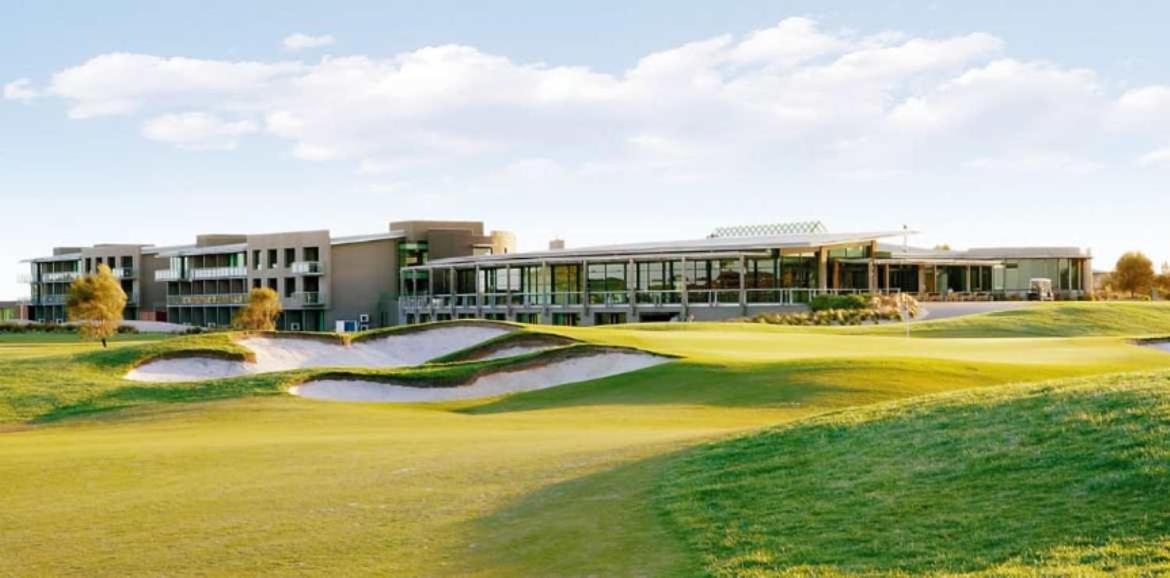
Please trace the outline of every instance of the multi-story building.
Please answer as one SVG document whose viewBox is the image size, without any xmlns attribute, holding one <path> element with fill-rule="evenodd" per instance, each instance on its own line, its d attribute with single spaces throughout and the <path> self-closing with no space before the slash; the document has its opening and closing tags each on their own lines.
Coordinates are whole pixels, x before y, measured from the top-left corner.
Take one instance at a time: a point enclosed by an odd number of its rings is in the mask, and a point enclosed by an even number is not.
<svg viewBox="0 0 1170 578">
<path fill-rule="evenodd" d="M 66 319 L 65 304 L 69 287 L 73 280 L 81 276 L 95 272 L 100 264 L 106 264 L 118 279 L 127 297 L 127 304 L 124 313 L 127 319 L 137 319 L 143 286 L 140 269 L 143 257 L 143 245 L 121 244 L 102 244 L 89 247 L 57 247 L 51 256 L 29 260 L 30 272 L 23 277 L 30 285 L 28 315 L 33 320 L 45 322 L 62 322 Z"/>
<path fill-rule="evenodd" d="M 348 330 L 397 324 L 399 307 L 397 303 L 400 263 L 421 264 L 430 261 L 432 254 L 443 258 L 513 252 L 515 241 L 511 233 L 496 231 L 485 234 L 483 223 L 456 221 L 408 221 L 391 223 L 386 233 L 333 238 L 327 230 L 256 234 L 200 234 L 193 245 L 162 247 L 138 245 L 98 245 L 91 248 L 67 247 L 55 249 L 52 256 L 29 260 L 30 304 L 28 318 L 49 322 L 65 321 L 64 305 L 70 283 L 79 276 L 95 271 L 98 263 L 108 263 L 128 296 L 127 319 L 152 320 L 211 327 L 229 325 L 237 309 L 245 305 L 250 289 L 264 286 L 278 292 L 284 310 L 279 321 L 280 328 L 319 331 L 341 327 Z"/>
<path fill-rule="evenodd" d="M 281 329 L 345 330 L 447 319 L 478 318 L 537 323 L 584 325 L 679 319 L 717 320 L 763 312 L 799 309 L 820 294 L 906 292 L 925 300 L 981 300 L 1026 298 L 1036 280 L 1047 280 L 1057 298 L 1074 299 L 1092 295 L 1091 252 L 1077 247 L 1018 247 L 959 251 L 922 249 L 882 242 L 909 232 L 830 233 L 818 222 L 719 229 L 708 238 L 688 241 L 642 243 L 566 249 L 559 240 L 546 251 L 517 253 L 512 233 L 485 230 L 480 222 L 393 221 L 385 233 L 335 238 L 324 230 L 265 234 L 201 235 L 189 246 L 103 245 L 54 249 L 54 255 L 31 260 L 29 319 L 62 321 L 69 282 L 106 262 L 116 272 L 129 298 L 127 317 L 205 326 L 227 326 L 253 287 L 271 287 L 282 299 Z"/>
</svg>

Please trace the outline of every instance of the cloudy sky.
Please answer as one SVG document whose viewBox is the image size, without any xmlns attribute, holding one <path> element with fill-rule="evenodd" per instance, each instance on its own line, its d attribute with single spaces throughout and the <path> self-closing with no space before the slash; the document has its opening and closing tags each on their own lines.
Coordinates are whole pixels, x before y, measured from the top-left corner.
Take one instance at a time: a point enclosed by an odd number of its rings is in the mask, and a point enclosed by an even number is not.
<svg viewBox="0 0 1170 578">
<path fill-rule="evenodd" d="M 21 296 L 17 261 L 65 245 L 99 242 L 185 243 L 198 232 L 255 232 L 323 228 L 342 234 L 384 231 L 388 220 L 465 217 L 519 233 L 521 249 L 538 249 L 557 236 L 574 245 L 705 236 L 714 226 L 819 219 L 835 231 L 913 228 L 922 231 L 917 243 L 961 246 L 1034 244 L 1091 246 L 1104 268 L 1126 249 L 1142 249 L 1159 261 L 1170 260 L 1170 46 L 1162 26 L 1170 20 L 1170 2 L 1099 2 L 588 2 L 572 8 L 549 2 L 340 2 L 328 7 L 279 2 L 211 2 L 180 8 L 174 3 L 55 3 L 0 0 L 6 22 L 0 37 L 0 298 Z"/>
</svg>

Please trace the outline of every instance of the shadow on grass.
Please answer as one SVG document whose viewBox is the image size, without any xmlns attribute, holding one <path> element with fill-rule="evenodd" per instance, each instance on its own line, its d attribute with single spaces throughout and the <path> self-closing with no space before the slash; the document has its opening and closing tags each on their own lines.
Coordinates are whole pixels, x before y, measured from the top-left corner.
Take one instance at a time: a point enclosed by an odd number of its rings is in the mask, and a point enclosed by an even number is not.
<svg viewBox="0 0 1170 578">
<path fill-rule="evenodd" d="M 835 359 L 797 360 L 776 363 L 735 366 L 674 362 L 602 379 L 513 395 L 459 410 L 470 415 L 597 405 L 653 405 L 657 404 L 776 408 L 799 407 L 814 403 L 828 408 L 854 405 L 913 395 L 1018 381 L 1025 375 L 1035 380 L 1060 375 L 1061 368 L 938 360 L 894 359 L 883 360 Z"/>
<path fill-rule="evenodd" d="M 33 419 L 31 423 L 47 423 L 77 417 L 146 405 L 211 401 L 233 398 L 280 395 L 284 392 L 282 376 L 249 376 L 245 377 L 191 383 L 136 385 L 128 385 L 107 390 L 92 397 L 55 407 Z"/>
<path fill-rule="evenodd" d="M 669 453 L 552 485 L 528 495 L 488 516 L 467 523 L 460 534 L 469 536 L 465 554 L 450 575 L 549 576 L 691 576 L 699 574 L 699 562 L 680 540 L 666 529 L 664 518 L 654 504 L 654 491 L 658 480 L 678 453 Z"/>
</svg>

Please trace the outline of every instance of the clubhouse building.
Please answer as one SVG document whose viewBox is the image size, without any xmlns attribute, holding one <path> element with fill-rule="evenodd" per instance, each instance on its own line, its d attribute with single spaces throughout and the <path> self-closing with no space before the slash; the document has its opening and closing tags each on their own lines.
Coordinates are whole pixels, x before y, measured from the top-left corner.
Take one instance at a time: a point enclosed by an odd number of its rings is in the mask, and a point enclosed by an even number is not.
<svg viewBox="0 0 1170 578">
<path fill-rule="evenodd" d="M 518 253 L 512 233 L 496 231 L 487 234 L 479 222 L 410 221 L 391 223 L 387 233 L 332 238 L 327 230 L 256 235 L 204 235 L 188 246 L 99 245 L 87 248 L 59 248 L 52 256 L 29 260 L 30 303 L 26 309 L 31 320 L 64 320 L 63 305 L 69 282 L 104 262 L 111 266 L 129 297 L 127 317 L 206 326 L 226 326 L 252 287 L 270 286 L 282 296 L 281 328 L 307 330 L 340 330 L 444 320 L 474 318 L 563 325 L 594 325 L 642 321 L 719 320 L 765 312 L 802 310 L 818 294 L 907 292 L 923 300 L 993 300 L 1026 298 L 1034 279 L 1048 279 L 1057 299 L 1081 299 L 1092 293 L 1091 253 L 1077 247 L 1006 247 L 958 251 L 915 248 L 904 242 L 905 230 L 833 234 L 818 222 L 724 228 L 703 239 L 567 248 L 557 241 L 548 250 Z"/>
</svg>

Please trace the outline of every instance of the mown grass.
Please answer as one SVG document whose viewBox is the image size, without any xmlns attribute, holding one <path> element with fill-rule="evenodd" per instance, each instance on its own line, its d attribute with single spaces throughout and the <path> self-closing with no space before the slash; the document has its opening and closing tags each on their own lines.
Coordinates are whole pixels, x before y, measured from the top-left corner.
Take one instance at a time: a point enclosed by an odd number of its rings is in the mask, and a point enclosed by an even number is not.
<svg viewBox="0 0 1170 578">
<path fill-rule="evenodd" d="M 247 354 L 225 334 L 185 337 L 113 350 L 0 362 L 0 419 L 11 431 L 0 435 L 0 551 L 5 552 L 2 575 L 188 574 L 247 575 L 664 576 L 701 574 L 708 559 L 695 557 L 694 541 L 663 513 L 656 491 L 692 446 L 732 434 L 881 402 L 975 387 L 1170 366 L 1170 355 L 1116 337 L 1061 339 L 914 339 L 738 324 L 673 325 L 660 327 L 538 328 L 594 345 L 633 347 L 683 358 L 632 374 L 495 399 L 434 404 L 388 405 L 318 402 L 283 395 L 284 387 L 309 373 L 288 372 L 190 384 L 140 384 L 120 379 L 125 370 L 144 359 L 199 350 L 234 356 Z M 480 366 L 474 363 L 352 373 L 384 376 L 396 371 L 447 379 Z"/>
<path fill-rule="evenodd" d="M 1059 302 L 1039 304 L 1011 310 L 923 322 L 912 324 L 911 335 L 915 337 L 938 338 L 1073 337 L 1080 336 L 1147 336 L 1170 335 L 1170 303 L 1162 302 L 1147 303 L 1137 302 Z M 900 325 L 852 327 L 850 333 L 874 335 L 898 335 L 906 330 Z"/>
<path fill-rule="evenodd" d="M 706 572 L 716 576 L 967 574 L 976 575 L 1074 575 L 1111 574 L 1150 575 L 1170 572 L 1170 373 L 1088 379 L 1026 387 L 1004 387 L 854 409 L 699 448 L 677 461 L 662 478 L 659 502 L 675 531 L 702 555 Z"/>
</svg>

